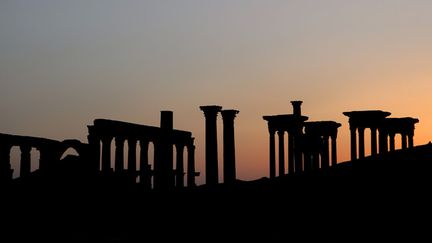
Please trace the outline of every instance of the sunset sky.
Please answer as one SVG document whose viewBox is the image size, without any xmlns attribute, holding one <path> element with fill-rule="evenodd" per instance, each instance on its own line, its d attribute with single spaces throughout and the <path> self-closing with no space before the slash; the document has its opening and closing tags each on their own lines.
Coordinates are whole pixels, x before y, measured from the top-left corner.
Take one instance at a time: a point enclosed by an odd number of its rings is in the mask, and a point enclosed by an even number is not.
<svg viewBox="0 0 432 243">
<path fill-rule="evenodd" d="M 191 131 L 196 139 L 196 153 L 197 170 L 202 172 L 201 183 L 204 175 L 204 117 L 198 106 L 212 104 L 240 110 L 236 122 L 237 178 L 248 180 L 268 176 L 268 134 L 263 115 L 292 113 L 290 100 L 303 100 L 302 112 L 312 121 L 332 120 L 342 123 L 338 140 L 338 158 L 340 162 L 349 160 L 349 133 L 347 119 L 341 112 L 354 110 L 379 109 L 392 112 L 393 117 L 411 116 L 421 119 L 416 126 L 415 145 L 423 144 L 432 139 L 432 1 L 414 0 L 310 1 L 306 0 L 290 1 L 220 0 L 216 1 L 188 0 L 177 1 L 49 0 L 0 0 L 0 111 L 2 115 L 0 133 L 45 137 L 60 140 L 74 137 L 86 143 L 87 128 L 97 117 L 158 126 L 161 110 L 174 110 L 174 125 L 176 129 Z M 222 140 L 220 135 L 219 144 L 219 163 L 222 170 Z M 222 136 L 222 122 L 219 116 L 218 132 Z"/>
</svg>

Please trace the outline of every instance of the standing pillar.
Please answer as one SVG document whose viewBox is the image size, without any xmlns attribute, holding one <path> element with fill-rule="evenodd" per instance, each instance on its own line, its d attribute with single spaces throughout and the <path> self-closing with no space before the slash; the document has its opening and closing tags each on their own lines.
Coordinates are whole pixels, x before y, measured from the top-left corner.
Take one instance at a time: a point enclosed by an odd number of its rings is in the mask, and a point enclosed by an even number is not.
<svg viewBox="0 0 432 243">
<path fill-rule="evenodd" d="M 218 184 L 218 157 L 217 134 L 217 120 L 216 120 L 218 112 L 220 112 L 222 108 L 221 106 L 201 106 L 200 109 L 204 112 L 206 123 L 205 127 L 206 139 L 206 156 L 205 154 L 206 160 L 206 184 L 210 185 L 214 185 Z"/>
<path fill-rule="evenodd" d="M 173 144 L 172 140 L 173 122 L 173 111 L 161 111 L 161 118 L 160 122 L 161 134 L 160 139 L 156 143 L 154 149 L 156 157 L 154 161 L 154 188 L 158 190 L 166 190 L 173 189 L 175 185 L 175 174 L 173 168 Z"/>
<path fill-rule="evenodd" d="M 407 134 L 403 133 L 401 135 L 401 145 L 402 149 L 407 149 L 408 147 Z"/>
<path fill-rule="evenodd" d="M 115 147 L 116 145 L 115 152 L 115 173 L 118 174 L 122 173 L 124 169 L 124 143 L 125 139 L 122 137 L 116 137 L 115 140 Z"/>
<path fill-rule="evenodd" d="M 373 127 L 371 129 L 371 155 L 377 155 L 377 129 Z"/>
<path fill-rule="evenodd" d="M 129 138 L 128 141 L 128 173 L 131 178 L 135 183 L 136 180 L 136 146 L 137 140 L 134 138 Z"/>
<path fill-rule="evenodd" d="M 175 179 L 176 183 L 176 187 L 181 188 L 185 187 L 184 186 L 184 164 L 183 160 L 184 150 L 184 144 L 179 144 L 179 143 L 175 145 L 176 147 L 176 175 Z"/>
<path fill-rule="evenodd" d="M 193 143 L 193 139 L 192 137 L 192 142 L 187 147 L 188 152 L 187 177 L 187 186 L 190 187 L 194 187 L 195 185 L 195 178 L 196 174 L 195 169 L 195 146 Z"/>
<path fill-rule="evenodd" d="M 283 176 L 285 173 L 285 165 L 284 156 L 285 158 L 284 149 L 284 131 L 282 130 L 280 130 L 276 133 L 278 133 L 279 147 L 279 176 Z"/>
<path fill-rule="evenodd" d="M 151 168 L 148 162 L 148 151 L 149 141 L 145 140 L 146 139 L 141 139 L 140 141 L 139 139 L 140 151 L 140 182 L 144 187 L 146 189 L 151 189 L 151 178 L 152 174 L 151 172 Z"/>
<path fill-rule="evenodd" d="M 9 144 L 1 144 L 0 147 L 0 183 L 7 181 L 9 181 L 12 179 L 12 175 L 13 171 L 12 172 L 10 161 L 10 153 L 12 146 Z"/>
<path fill-rule="evenodd" d="M 110 173 L 111 171 L 111 145 L 112 137 L 107 136 L 102 138 L 102 172 L 105 173 Z"/>
<path fill-rule="evenodd" d="M 387 136 L 388 136 L 386 131 L 382 128 L 380 129 L 379 130 L 379 153 L 382 154 L 386 153 L 388 151 Z"/>
<path fill-rule="evenodd" d="M 359 158 L 361 159 L 365 157 L 365 147 L 364 136 L 364 132 L 365 128 L 361 127 L 360 126 L 358 130 L 359 136 Z"/>
<path fill-rule="evenodd" d="M 413 139 L 414 135 L 413 133 L 409 133 L 408 136 L 408 146 L 409 148 L 413 148 L 414 146 L 414 141 Z"/>
<path fill-rule="evenodd" d="M 357 143 L 356 132 L 356 127 L 355 127 L 351 125 L 350 128 L 350 135 L 351 153 L 351 159 L 352 161 L 357 159 L 357 148 L 356 141 Z"/>
<path fill-rule="evenodd" d="M 31 146 L 25 145 L 21 145 L 23 146 L 20 146 L 21 151 L 20 170 L 20 177 L 24 177 L 29 175 L 31 172 Z"/>
<path fill-rule="evenodd" d="M 304 171 L 303 170 L 303 161 L 302 142 L 301 129 L 300 131 L 296 131 L 296 133 L 294 137 L 294 145 L 295 167 L 295 171 L 296 173 Z"/>
<path fill-rule="evenodd" d="M 275 130 L 269 126 L 269 170 L 270 178 L 275 178 L 276 174 L 276 170 L 275 153 L 276 153 L 275 148 Z"/>
<path fill-rule="evenodd" d="M 222 110 L 221 113 L 223 121 L 223 154 L 224 160 L 223 164 L 224 178 L 224 183 L 234 183 L 236 180 L 236 172 L 235 149 L 234 120 L 239 111 L 237 110 Z"/>
<path fill-rule="evenodd" d="M 335 166 L 337 163 L 337 142 L 336 144 L 337 137 L 335 136 L 331 136 L 331 166 Z"/>
<path fill-rule="evenodd" d="M 321 168 L 328 168 L 329 166 L 329 138 L 328 136 L 324 136 L 322 142 L 321 166 Z"/>
<path fill-rule="evenodd" d="M 293 174 L 295 171 L 295 167 L 294 162 L 295 164 L 294 149 L 294 137 L 291 131 L 290 133 L 289 131 L 288 136 L 288 172 L 289 174 Z"/>
<path fill-rule="evenodd" d="M 95 174 L 99 172 L 101 169 L 101 150 L 100 145 L 101 141 L 95 134 L 94 130 L 94 126 L 88 126 L 88 131 L 89 135 L 87 137 L 89 145 L 90 154 L 89 155 L 91 161 L 89 166 L 91 171 Z"/>
<path fill-rule="evenodd" d="M 391 132 L 390 134 L 389 132 L 390 142 L 390 151 L 394 151 L 395 149 L 395 133 Z"/>
</svg>

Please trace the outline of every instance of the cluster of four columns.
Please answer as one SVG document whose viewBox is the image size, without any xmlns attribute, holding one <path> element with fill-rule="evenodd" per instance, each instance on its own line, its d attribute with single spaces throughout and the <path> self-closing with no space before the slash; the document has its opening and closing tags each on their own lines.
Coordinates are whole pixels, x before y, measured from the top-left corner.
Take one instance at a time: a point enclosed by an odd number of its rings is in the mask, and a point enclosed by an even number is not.
<svg viewBox="0 0 432 243">
<path fill-rule="evenodd" d="M 234 127 L 234 120 L 239 111 L 237 110 L 222 110 L 222 106 L 212 105 L 207 106 L 200 106 L 200 109 L 204 112 L 205 118 L 205 140 L 206 144 L 205 146 L 206 156 L 205 154 L 206 162 L 205 161 L 206 166 L 205 170 L 206 174 L 206 185 L 215 185 L 219 183 L 218 174 L 218 156 L 217 133 L 217 116 L 220 111 L 223 121 L 223 174 L 224 183 L 233 183 L 236 181 L 235 150 Z"/>
</svg>

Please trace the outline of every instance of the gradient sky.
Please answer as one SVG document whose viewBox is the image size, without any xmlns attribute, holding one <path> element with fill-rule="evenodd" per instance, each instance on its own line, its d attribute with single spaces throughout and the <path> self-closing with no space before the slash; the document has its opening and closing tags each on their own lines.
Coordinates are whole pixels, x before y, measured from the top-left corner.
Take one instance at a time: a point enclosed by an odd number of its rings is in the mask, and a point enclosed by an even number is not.
<svg viewBox="0 0 432 243">
<path fill-rule="evenodd" d="M 198 171 L 204 172 L 204 119 L 199 105 L 215 104 L 240 110 L 236 123 L 237 173 L 240 179 L 255 179 L 268 175 L 268 137 L 266 124 L 261 115 L 292 113 L 290 100 L 303 100 L 303 114 L 309 116 L 311 120 L 334 120 L 343 124 L 339 130 L 338 151 L 339 161 L 349 160 L 349 131 L 344 111 L 369 109 L 380 109 L 390 111 L 394 117 L 411 116 L 421 119 L 416 128 L 415 145 L 427 143 L 432 137 L 432 99 L 429 95 L 432 91 L 432 1 L 419 0 L 357 1 L 271 1 L 237 0 L 221 1 L 145 1 L 77 0 L 72 1 L 50 0 L 0 0 L 0 91 L 1 133 L 46 137 L 61 140 L 73 137 L 86 142 L 87 127 L 96 118 L 106 118 L 159 126 L 160 110 L 174 110 L 174 128 L 193 132 L 196 138 Z M 219 118 L 219 134 L 223 124 Z M 221 166 L 222 150 L 219 158 Z"/>
</svg>

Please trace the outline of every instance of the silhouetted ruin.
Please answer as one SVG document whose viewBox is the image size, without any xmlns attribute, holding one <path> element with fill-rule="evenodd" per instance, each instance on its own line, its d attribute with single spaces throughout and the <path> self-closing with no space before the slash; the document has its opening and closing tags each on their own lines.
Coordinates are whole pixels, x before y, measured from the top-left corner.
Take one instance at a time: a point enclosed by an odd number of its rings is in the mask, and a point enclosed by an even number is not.
<svg viewBox="0 0 432 243">
<path fill-rule="evenodd" d="M 375 110 L 342 112 L 348 117 L 351 134 L 351 161 L 342 162 L 337 159 L 337 135 L 341 124 L 335 121 L 308 121 L 309 117 L 301 114 L 302 101 L 291 101 L 293 114 L 267 115 L 262 117 L 267 123 L 269 135 L 269 149 L 262 148 L 264 153 L 269 151 L 269 177 L 248 181 L 238 180 L 236 174 L 235 119 L 239 111 L 215 105 L 201 106 L 205 121 L 205 185 L 196 185 L 195 178 L 201 174 L 196 169 L 194 137 L 191 132 L 174 129 L 173 111 L 161 111 L 160 127 L 97 118 L 88 128 L 88 143 L 72 140 L 57 141 L 45 138 L 0 134 L 0 192 L 7 204 L 3 209 L 7 211 L 4 237 L 14 236 L 24 241 L 36 239 L 45 241 L 46 237 L 38 237 L 52 234 L 61 237 L 77 234 L 72 221 L 79 221 L 82 228 L 78 237 L 87 237 L 85 243 L 117 239 L 121 242 L 160 241 L 170 240 L 181 241 L 222 241 L 228 239 L 241 242 L 256 240 L 266 242 L 300 239 L 304 242 L 319 236 L 321 241 L 346 242 L 343 231 L 350 236 L 370 236 L 378 233 L 353 225 L 365 221 L 373 227 L 389 226 L 399 232 L 409 226 L 405 222 L 417 222 L 408 216 L 408 221 L 395 219 L 388 208 L 380 205 L 393 205 L 401 215 L 417 210 L 418 215 L 426 212 L 431 203 L 423 195 L 430 191 L 432 144 L 414 146 L 414 129 L 418 119 L 409 117 L 389 118 L 390 112 Z M 219 183 L 218 168 L 217 117 L 220 112 L 223 123 L 223 183 Z M 11 151 L 15 146 L 20 150 L 19 177 L 12 178 Z M 32 149 L 40 150 L 39 168 L 32 172 Z M 368 157 L 365 150 L 365 129 L 370 129 L 371 153 Z M 30 224 L 23 227 L 23 222 L 48 217 L 46 225 Z M 329 222 L 330 218 L 341 223 L 338 233 Z M 401 137 L 401 149 L 395 149 L 395 137 L 399 133 Z M 77 151 L 77 155 L 64 157 L 66 151 L 71 148 Z M 151 144 L 154 158 L 149 158 Z M 406 198 L 412 201 L 407 204 L 401 202 Z M 32 234 L 20 234 L 24 231 L 37 232 Z M 276 132 L 278 139 L 278 149 L 276 150 Z M 35 204 L 33 212 L 28 204 Z M 376 221 L 377 214 L 383 217 Z M 215 227 L 214 222 L 223 222 Z M 353 207 L 357 203 L 361 206 Z"/>
</svg>

